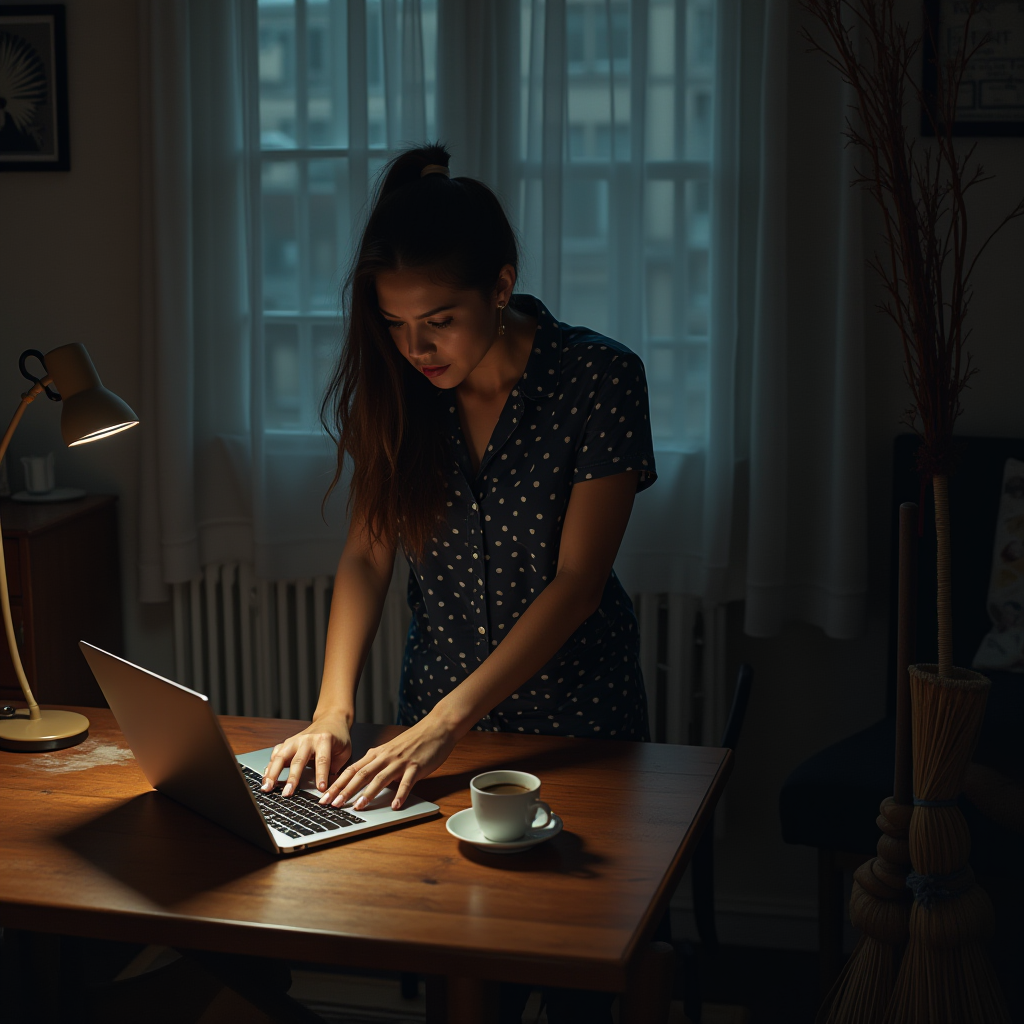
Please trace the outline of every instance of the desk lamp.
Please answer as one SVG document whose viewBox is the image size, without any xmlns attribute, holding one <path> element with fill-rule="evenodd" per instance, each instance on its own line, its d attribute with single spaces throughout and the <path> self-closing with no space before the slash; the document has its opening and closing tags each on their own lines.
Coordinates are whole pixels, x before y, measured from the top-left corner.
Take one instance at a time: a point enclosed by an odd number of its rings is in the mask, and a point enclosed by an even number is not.
<svg viewBox="0 0 1024 1024">
<path fill-rule="evenodd" d="M 34 384 L 24 395 L 0 443 L 0 460 L 5 455 L 12 436 L 27 406 L 44 392 L 52 401 L 62 401 L 61 430 L 64 441 L 70 447 L 101 439 L 138 424 L 138 418 L 126 403 L 104 387 L 84 346 L 75 342 L 56 348 L 44 356 L 34 349 L 22 354 L 19 364 L 22 374 Z M 0 749 L 37 752 L 57 750 L 78 744 L 88 736 L 89 719 L 74 712 L 40 709 L 30 688 L 20 656 L 11 614 L 5 562 L 0 543 L 0 601 L 10 654 L 27 706 L 12 717 L 0 718 Z M 26 360 L 35 356 L 44 366 L 44 376 L 38 379 L 26 369 Z"/>
</svg>

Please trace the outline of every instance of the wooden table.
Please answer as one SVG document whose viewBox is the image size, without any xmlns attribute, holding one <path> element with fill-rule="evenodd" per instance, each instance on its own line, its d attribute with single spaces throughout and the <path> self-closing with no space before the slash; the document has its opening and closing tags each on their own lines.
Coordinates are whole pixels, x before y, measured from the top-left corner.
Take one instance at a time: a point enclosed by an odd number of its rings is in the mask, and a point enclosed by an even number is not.
<svg viewBox="0 0 1024 1024">
<path fill-rule="evenodd" d="M 0 753 L 1 861 L 0 926 L 34 931 L 446 976 L 451 1020 L 486 1021 L 488 984 L 506 981 L 627 993 L 641 957 L 724 787 L 732 766 L 731 751 L 714 748 L 472 732 L 461 741 L 441 770 L 415 787 L 420 795 L 441 805 L 441 816 L 386 833 L 376 833 L 293 857 L 273 857 L 149 788 L 108 710 L 89 708 L 90 738 L 79 747 L 48 754 Z M 516 855 L 490 855 L 458 842 L 445 830 L 444 819 L 470 804 L 468 780 L 479 772 L 498 767 L 529 770 L 543 779 L 542 795 L 564 820 L 564 831 L 550 842 Z M 224 730 L 237 753 L 268 746 L 297 731 L 302 722 L 223 716 Z M 355 726 L 353 738 L 357 754 L 398 727 Z"/>
</svg>

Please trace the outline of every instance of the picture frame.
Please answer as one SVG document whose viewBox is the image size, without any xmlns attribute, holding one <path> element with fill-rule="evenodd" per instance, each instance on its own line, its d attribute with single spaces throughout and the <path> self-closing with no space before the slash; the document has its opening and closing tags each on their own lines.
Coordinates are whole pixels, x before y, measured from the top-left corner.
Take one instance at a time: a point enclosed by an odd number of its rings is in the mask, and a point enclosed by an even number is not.
<svg viewBox="0 0 1024 1024">
<path fill-rule="evenodd" d="M 972 45 L 979 48 L 968 64 L 960 95 L 952 134 L 967 136 L 1024 136 L 1024 5 L 1017 0 L 983 0 L 971 23 Z M 923 90 L 926 97 L 935 97 L 937 66 L 944 60 L 947 46 L 957 46 L 962 38 L 965 18 L 970 6 L 968 0 L 924 0 Z M 922 109 L 921 135 L 933 135 L 934 109 Z"/>
<path fill-rule="evenodd" d="M 70 171 L 65 4 L 0 4 L 0 171 Z"/>
</svg>

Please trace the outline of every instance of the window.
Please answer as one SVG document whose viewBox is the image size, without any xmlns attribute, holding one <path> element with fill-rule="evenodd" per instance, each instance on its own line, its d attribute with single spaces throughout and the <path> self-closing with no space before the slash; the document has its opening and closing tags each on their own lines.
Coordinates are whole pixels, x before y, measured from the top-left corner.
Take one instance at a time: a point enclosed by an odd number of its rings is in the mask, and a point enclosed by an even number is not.
<svg viewBox="0 0 1024 1024">
<path fill-rule="evenodd" d="M 626 0 L 565 0 L 566 134 L 562 159 L 561 295 L 542 295 L 563 320 L 610 333 L 640 351 L 647 365 L 655 442 L 660 447 L 695 449 L 705 444 L 709 322 L 710 169 L 713 107 L 714 0 L 647 0 L 647 26 L 634 24 L 640 11 Z M 370 182 L 383 163 L 409 140 L 436 137 L 437 0 L 259 0 L 263 272 L 268 422 L 277 430 L 314 430 L 319 396 L 341 339 L 337 316 L 340 282 L 362 220 Z M 520 123 L 500 127 L 519 138 L 519 190 L 511 208 L 528 251 L 540 251 L 538 219 L 526 213 L 542 185 L 542 169 L 531 152 L 525 112 L 535 93 L 539 61 L 531 59 L 531 19 L 544 11 L 538 0 L 519 0 Z M 634 53 L 634 34 L 646 29 L 646 52 Z M 636 281 L 631 293 L 622 287 L 624 276 Z"/>
<path fill-rule="evenodd" d="M 616 252 L 623 246 L 616 234 L 615 211 L 630 208 L 622 189 L 636 187 L 631 175 L 617 175 L 615 168 L 631 162 L 633 139 L 644 139 L 644 307 L 636 335 L 620 338 L 641 351 L 648 370 L 654 439 L 657 446 L 697 448 L 705 441 L 709 291 L 709 198 L 712 109 L 714 0 L 649 0 L 645 72 L 631 67 L 634 12 L 628 3 L 599 0 L 567 0 L 568 145 L 564 174 L 562 294 L 559 314 L 563 320 L 608 331 L 612 320 L 610 305 L 615 299 Z M 633 88 L 645 88 L 643 126 L 634 126 Z M 534 5 L 522 0 L 522 17 L 529 18 Z"/>
<path fill-rule="evenodd" d="M 342 332 L 338 320 L 341 279 L 348 262 L 373 177 L 401 144 L 401 69 L 385 58 L 385 50 L 404 57 L 410 43 L 423 48 L 425 89 L 423 103 L 427 136 L 434 132 L 435 60 L 419 37 L 436 46 L 436 0 L 420 0 L 420 25 L 410 24 L 407 14 L 413 5 L 362 0 L 259 0 L 259 86 L 264 339 L 267 423 L 272 430 L 315 432 L 320 396 L 338 352 Z M 349 34 L 365 40 L 365 48 L 349 48 Z"/>
</svg>

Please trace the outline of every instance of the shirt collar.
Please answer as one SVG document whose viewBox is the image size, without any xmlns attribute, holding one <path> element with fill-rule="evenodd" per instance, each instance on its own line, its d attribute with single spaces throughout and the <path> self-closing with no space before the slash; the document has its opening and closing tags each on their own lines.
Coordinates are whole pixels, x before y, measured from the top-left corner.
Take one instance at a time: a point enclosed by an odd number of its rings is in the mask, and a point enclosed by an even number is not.
<svg viewBox="0 0 1024 1024">
<path fill-rule="evenodd" d="M 560 324 L 539 300 L 532 295 L 522 294 L 513 297 L 511 301 L 515 308 L 537 318 L 538 326 L 533 345 L 520 385 L 524 398 L 531 399 L 554 396 L 559 385 L 561 375 L 562 335 Z"/>
</svg>

